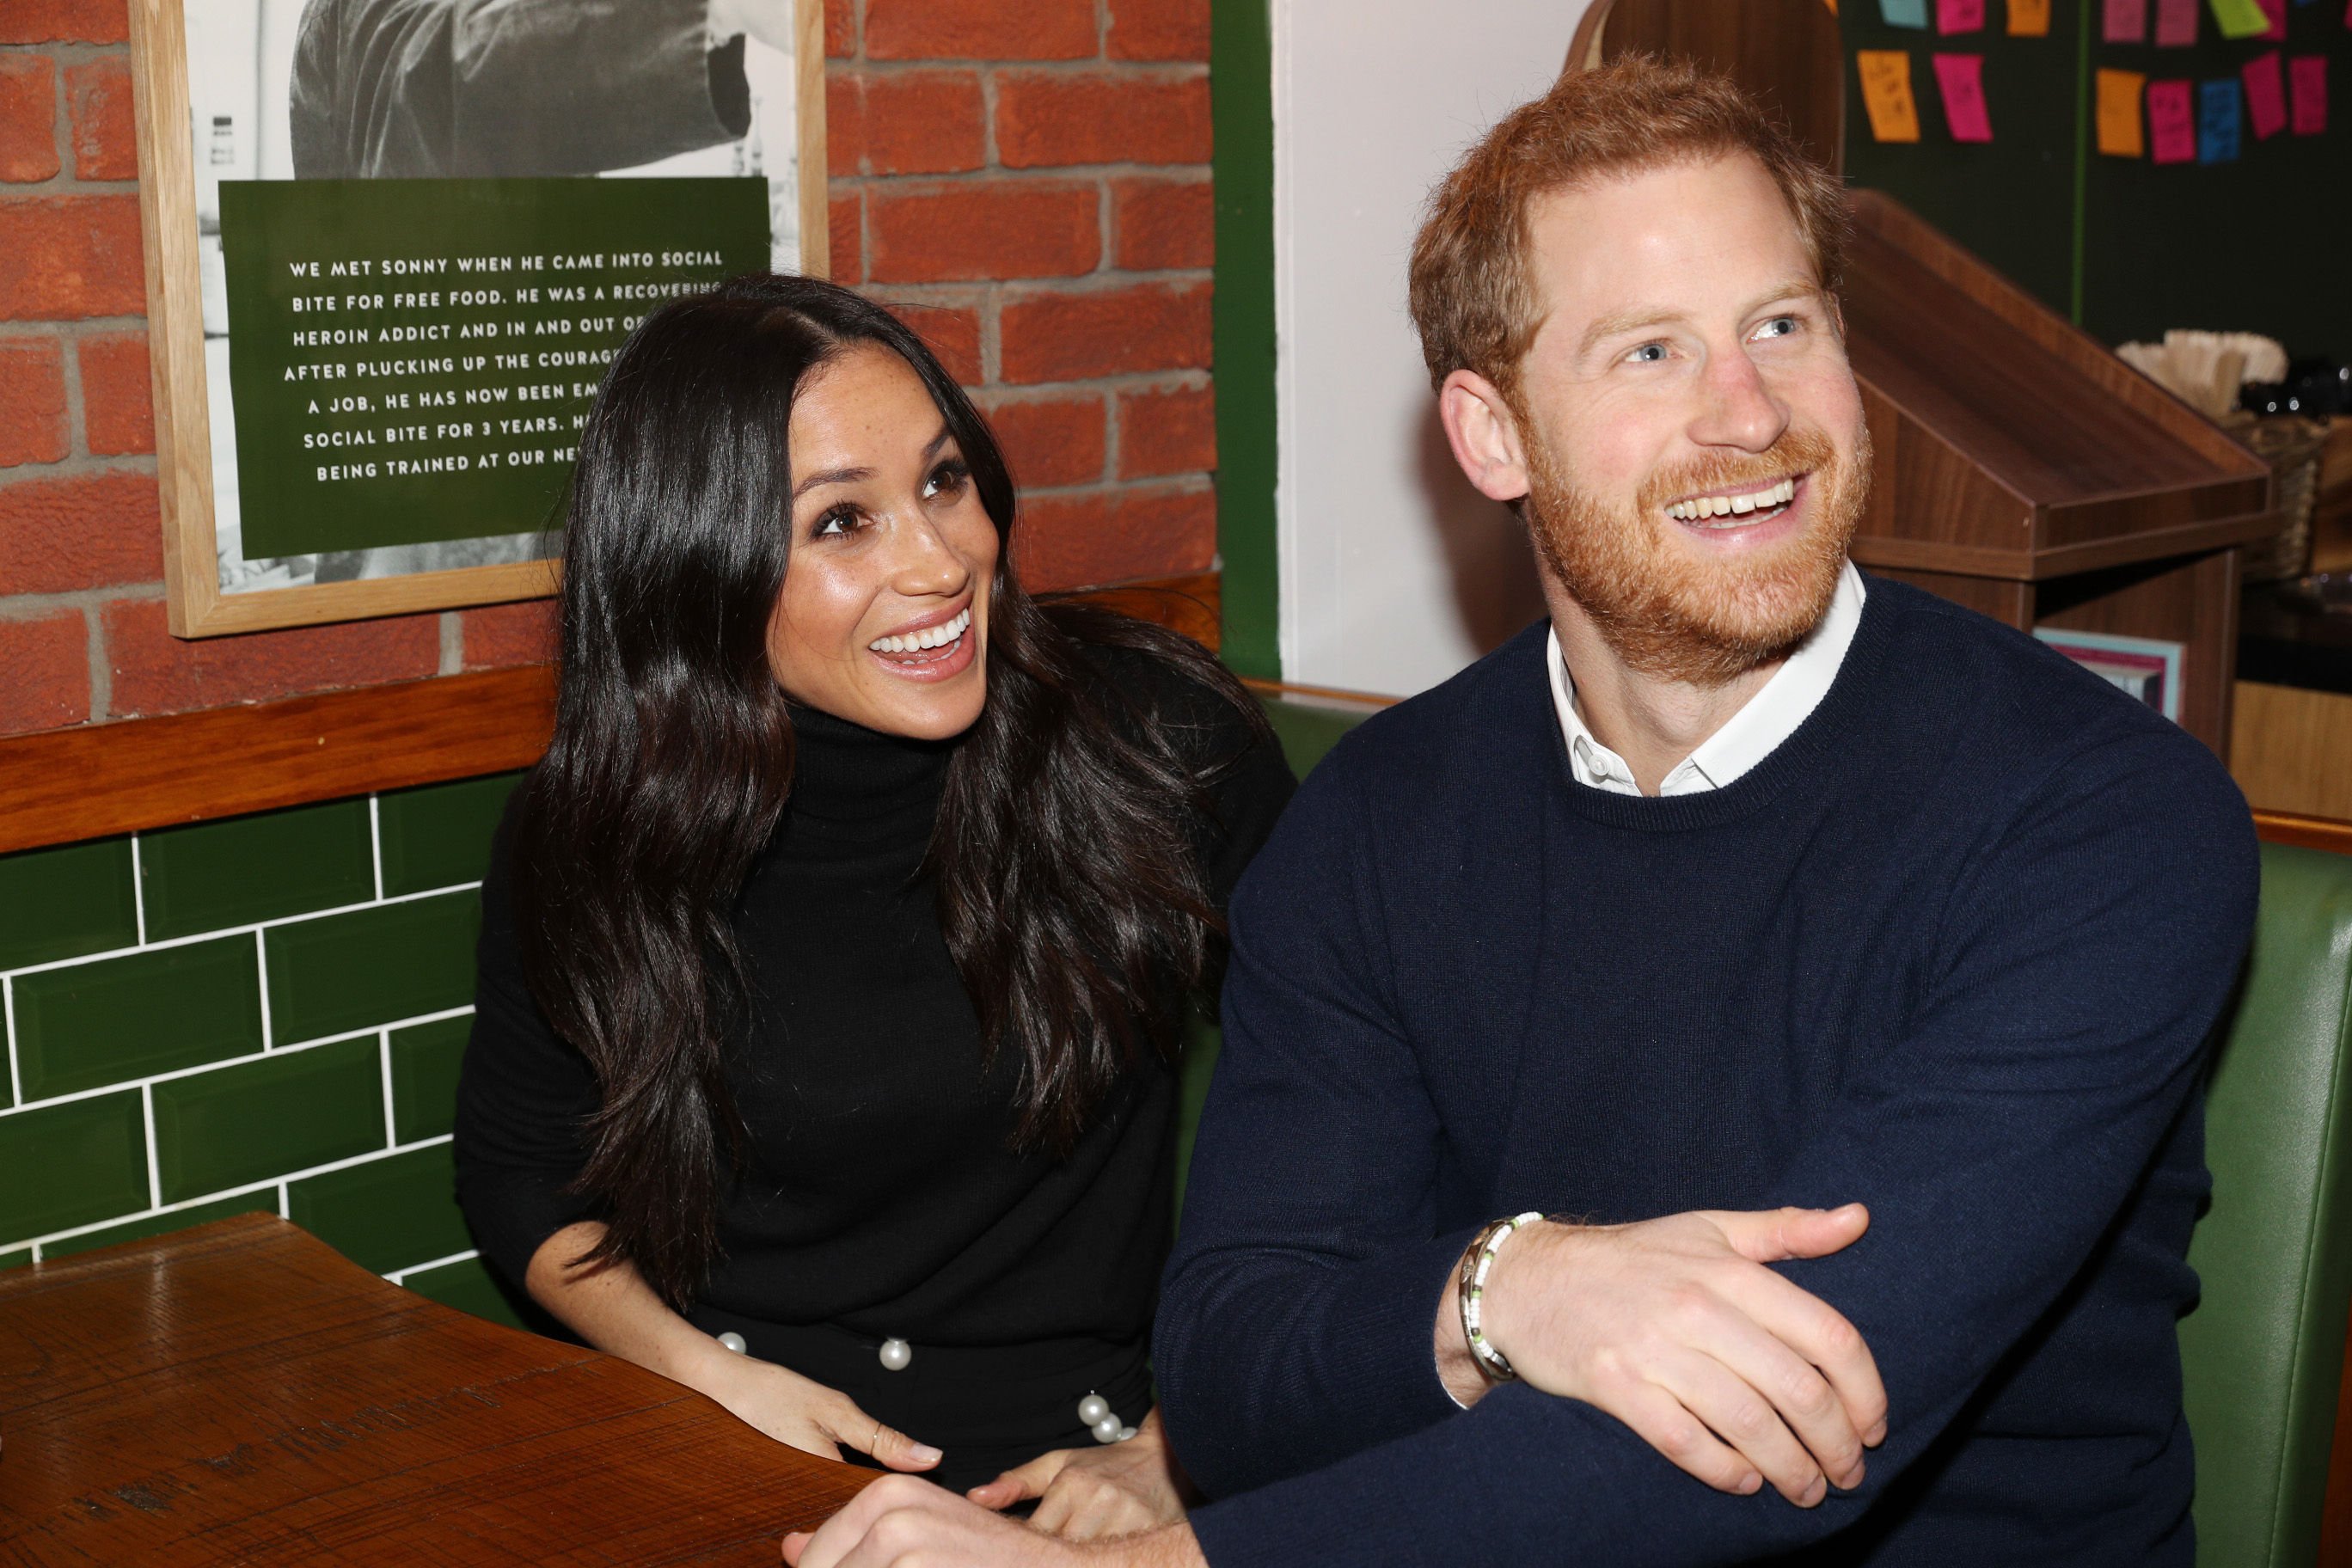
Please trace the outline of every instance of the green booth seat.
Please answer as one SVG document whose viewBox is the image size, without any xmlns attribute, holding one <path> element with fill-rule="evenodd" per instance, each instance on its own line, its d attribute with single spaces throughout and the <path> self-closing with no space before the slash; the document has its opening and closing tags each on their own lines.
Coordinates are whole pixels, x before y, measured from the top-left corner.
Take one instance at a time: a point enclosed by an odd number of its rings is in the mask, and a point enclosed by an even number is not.
<svg viewBox="0 0 2352 1568">
<path fill-rule="evenodd" d="M 2253 951 L 2207 1096 L 2207 1158 L 2214 1181 L 2211 1208 L 2197 1228 L 2189 1256 L 2201 1280 L 2202 1300 L 2180 1323 L 2187 1410 L 2196 1446 L 2199 1485 L 2195 1511 L 2200 1563 L 2221 1568 L 2304 1568 L 2317 1556 L 2352 1286 L 2352 857 L 2266 844 L 2262 850 L 2262 891 Z"/>
<path fill-rule="evenodd" d="M 2196 1229 L 2189 1258 L 2201 1279 L 2201 1300 L 2179 1327 L 2187 1410 L 2196 1445 L 2199 1481 L 2195 1510 L 2200 1563 L 2218 1568 L 2304 1568 L 2316 1560 L 2352 1290 L 2352 857 L 2266 844 L 2262 850 L 2262 894 L 2253 949 L 2207 1094 L 2207 1156 L 2215 1185 L 2210 1209 Z M 1264 704 L 1294 768 L 1302 777 L 1367 710 L 1270 696 Z M 1183 1069 L 1177 1197 L 1219 1044 L 1213 1022 L 1198 1023 Z"/>
</svg>

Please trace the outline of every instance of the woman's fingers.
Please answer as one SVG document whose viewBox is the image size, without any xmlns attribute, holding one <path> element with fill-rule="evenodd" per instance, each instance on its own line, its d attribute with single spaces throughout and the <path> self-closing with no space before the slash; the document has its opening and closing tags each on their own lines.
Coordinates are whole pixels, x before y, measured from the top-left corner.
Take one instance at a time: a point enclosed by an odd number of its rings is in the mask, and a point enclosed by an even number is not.
<svg viewBox="0 0 2352 1568">
<path fill-rule="evenodd" d="M 923 1444 L 866 1415 L 852 1402 L 843 1396 L 837 1408 L 828 1414 L 824 1423 L 829 1436 L 839 1446 L 868 1456 L 887 1468 L 901 1471 L 922 1471 L 936 1466 L 943 1456 L 939 1448 Z"/>
<path fill-rule="evenodd" d="M 966 1496 L 980 1506 L 1000 1510 L 1021 1501 L 1042 1497 L 1068 1462 L 1071 1450 L 1054 1450 L 968 1491 Z"/>
</svg>

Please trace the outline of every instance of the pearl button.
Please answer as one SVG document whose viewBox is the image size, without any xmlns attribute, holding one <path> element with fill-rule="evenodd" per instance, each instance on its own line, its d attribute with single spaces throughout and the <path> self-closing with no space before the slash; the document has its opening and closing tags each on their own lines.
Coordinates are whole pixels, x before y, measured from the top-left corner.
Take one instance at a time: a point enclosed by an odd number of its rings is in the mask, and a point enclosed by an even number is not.
<svg viewBox="0 0 2352 1568">
<path fill-rule="evenodd" d="M 737 1353 L 744 1353 L 747 1350 L 747 1343 L 742 1336 L 733 1331 L 727 1331 L 717 1336 L 719 1342 L 725 1349 Z"/>
<path fill-rule="evenodd" d="M 1077 1413 L 1081 1422 L 1091 1428 L 1110 1414 L 1110 1408 L 1106 1400 L 1097 1394 L 1091 1393 L 1078 1404 Z"/>
<path fill-rule="evenodd" d="M 878 1359 L 883 1368 L 894 1372 L 903 1370 L 910 1363 L 912 1357 L 911 1346 L 905 1340 L 894 1337 L 885 1341 L 878 1350 Z"/>
<path fill-rule="evenodd" d="M 1118 1441 L 1122 1431 L 1126 1429 L 1116 1415 L 1108 1414 L 1093 1426 L 1092 1436 L 1098 1444 L 1109 1444 Z"/>
</svg>

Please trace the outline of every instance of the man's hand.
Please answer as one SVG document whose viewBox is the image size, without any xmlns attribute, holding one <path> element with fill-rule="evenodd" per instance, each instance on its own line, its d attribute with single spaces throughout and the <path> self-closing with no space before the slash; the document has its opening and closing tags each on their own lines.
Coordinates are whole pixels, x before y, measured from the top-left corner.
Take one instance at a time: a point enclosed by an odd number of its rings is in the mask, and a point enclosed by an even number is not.
<svg viewBox="0 0 2352 1568">
<path fill-rule="evenodd" d="M 892 1476 L 872 1483 L 814 1535 L 793 1532 L 782 1539 L 782 1560 L 793 1568 L 911 1568 L 915 1564 L 978 1568 L 1207 1568 L 1189 1528 L 1180 1523 L 1151 1531 L 1083 1543 L 1046 1538 L 1024 1524 L 1009 1521 L 924 1480 Z"/>
<path fill-rule="evenodd" d="M 1040 1501 L 1027 1521 L 1032 1529 L 1076 1541 L 1139 1531 L 1183 1519 L 1183 1483 L 1166 1445 L 1159 1413 L 1155 1407 L 1128 1441 L 1049 1452 L 965 1494 L 984 1508 L 999 1510 L 1032 1498 Z"/>
<path fill-rule="evenodd" d="M 1869 1222 L 1860 1204 L 1831 1211 L 1697 1212 L 1615 1227 L 1530 1223 L 1498 1250 L 1485 1288 L 1482 1331 L 1523 1381 L 1546 1393 L 1582 1400 L 1617 1417 L 1678 1467 L 1724 1492 L 1755 1492 L 1766 1479 L 1798 1507 L 1817 1505 L 1830 1483 L 1849 1489 L 1864 1479 L 1864 1449 L 1884 1441 L 1887 1402 L 1874 1360 L 1856 1329 L 1834 1310 L 1763 1265 L 1835 1253 L 1860 1237 Z M 1462 1335 L 1455 1294 L 1450 1281 L 1436 1319 L 1439 1369 L 1447 1387 L 1466 1405 L 1486 1390 Z"/>
</svg>

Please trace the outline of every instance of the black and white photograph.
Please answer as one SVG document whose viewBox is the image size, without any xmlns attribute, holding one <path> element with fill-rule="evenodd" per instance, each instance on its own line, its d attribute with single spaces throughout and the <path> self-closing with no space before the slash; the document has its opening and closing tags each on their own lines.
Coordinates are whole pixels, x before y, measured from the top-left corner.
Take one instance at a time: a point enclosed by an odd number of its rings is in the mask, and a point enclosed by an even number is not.
<svg viewBox="0 0 2352 1568">
<path fill-rule="evenodd" d="M 243 549 L 236 420 L 228 377 L 234 334 L 223 247 L 221 191 L 225 182 L 303 180 L 761 177 L 768 183 L 772 265 L 779 271 L 802 270 L 794 0 L 184 0 L 186 76 L 194 173 L 217 594 L 228 595 L 553 558 L 561 539 L 552 530 L 310 554 L 247 557 Z"/>
</svg>

